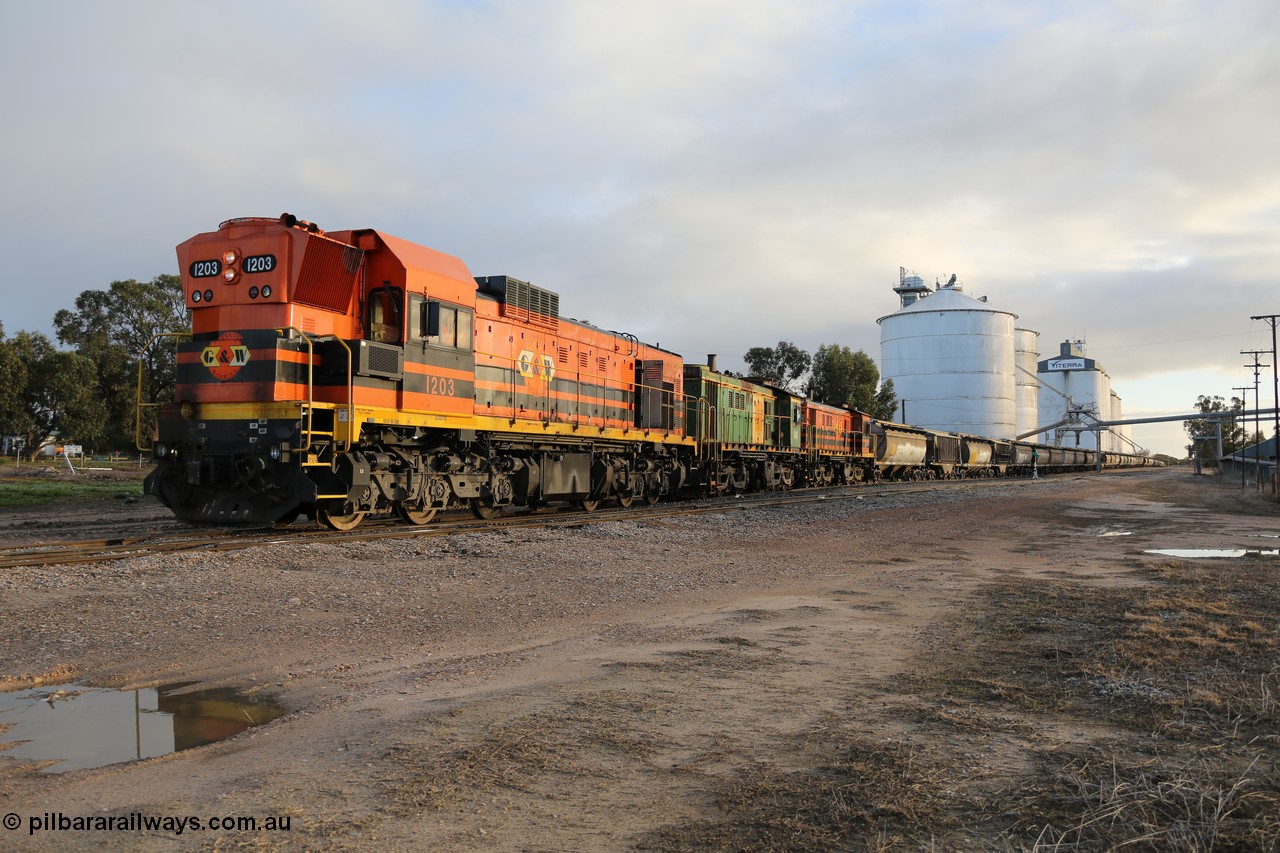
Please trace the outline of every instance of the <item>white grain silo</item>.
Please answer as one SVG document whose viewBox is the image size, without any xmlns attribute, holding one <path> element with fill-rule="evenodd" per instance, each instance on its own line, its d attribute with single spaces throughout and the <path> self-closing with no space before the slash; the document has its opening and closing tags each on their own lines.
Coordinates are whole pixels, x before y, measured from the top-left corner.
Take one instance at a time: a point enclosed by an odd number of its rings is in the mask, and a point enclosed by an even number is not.
<svg viewBox="0 0 1280 853">
<path fill-rule="evenodd" d="M 1111 450 L 1128 453 L 1133 451 L 1133 446 L 1131 438 L 1131 426 L 1123 425 L 1113 428 Z M 1124 420 L 1122 400 L 1113 388 L 1111 394 L 1110 420 Z"/>
<path fill-rule="evenodd" d="M 1013 438 L 1016 430 L 1014 322 L 1017 316 L 965 295 L 955 279 L 932 293 L 913 287 L 901 292 L 907 281 L 905 275 L 898 289 L 904 305 L 896 313 L 880 318 L 882 376 L 892 380 L 900 405 L 897 418 L 912 425 L 1005 439 Z"/>
<path fill-rule="evenodd" d="M 1039 394 L 1039 415 L 1042 425 L 1047 426 L 1064 421 L 1072 422 L 1048 431 L 1035 440 L 1071 447 L 1097 449 L 1096 432 L 1091 428 L 1095 420 L 1106 421 L 1112 419 L 1112 395 L 1109 376 L 1095 360 L 1084 356 L 1084 341 L 1064 341 L 1059 356 L 1039 361 L 1038 372 L 1041 387 Z M 1107 450 L 1109 446 L 1104 437 L 1102 449 Z"/>
<path fill-rule="evenodd" d="M 1022 435 L 1038 427 L 1038 402 L 1039 384 L 1037 376 L 1038 354 L 1038 332 L 1030 329 L 1014 329 L 1015 351 L 1015 380 L 1016 402 L 1015 407 L 1016 435 Z"/>
</svg>

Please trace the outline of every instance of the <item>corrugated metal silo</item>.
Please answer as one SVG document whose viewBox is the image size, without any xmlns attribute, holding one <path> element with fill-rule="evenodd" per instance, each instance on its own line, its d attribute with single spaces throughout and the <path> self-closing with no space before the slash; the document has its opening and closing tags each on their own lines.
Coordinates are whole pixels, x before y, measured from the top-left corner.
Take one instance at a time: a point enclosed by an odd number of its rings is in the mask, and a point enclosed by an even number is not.
<svg viewBox="0 0 1280 853">
<path fill-rule="evenodd" d="M 1038 403 L 1039 383 L 1037 378 L 1038 350 L 1038 332 L 1030 329 L 1014 329 L 1016 378 L 1015 379 L 1016 401 L 1015 411 L 1016 435 L 1021 435 L 1038 427 Z"/>
<path fill-rule="evenodd" d="M 881 326 L 882 376 L 892 379 L 900 404 L 898 416 L 902 421 L 925 427 L 1005 439 L 1013 438 L 1016 430 L 1014 322 L 1017 316 L 965 295 L 959 286 L 948 285 L 877 321 Z"/>
<path fill-rule="evenodd" d="M 1119 452 L 1132 452 L 1132 446 L 1129 442 L 1131 426 L 1125 425 L 1113 428 L 1112 445 L 1112 450 Z M 1110 420 L 1124 420 L 1122 401 L 1118 394 L 1112 389 L 1111 396 Z"/>
<path fill-rule="evenodd" d="M 1088 412 L 1099 420 L 1106 421 L 1111 419 L 1112 396 L 1109 376 L 1095 360 L 1084 356 L 1084 341 L 1067 341 L 1062 344 L 1059 356 L 1039 361 L 1038 370 L 1041 386 L 1039 397 L 1040 418 L 1046 425 L 1066 418 L 1072 406 Z M 1057 434 L 1052 431 L 1038 439 L 1065 446 L 1097 449 L 1096 433 L 1086 426 L 1093 422 L 1086 419 L 1074 429 L 1058 428 Z M 1105 438 L 1101 450 L 1109 449 Z"/>
</svg>

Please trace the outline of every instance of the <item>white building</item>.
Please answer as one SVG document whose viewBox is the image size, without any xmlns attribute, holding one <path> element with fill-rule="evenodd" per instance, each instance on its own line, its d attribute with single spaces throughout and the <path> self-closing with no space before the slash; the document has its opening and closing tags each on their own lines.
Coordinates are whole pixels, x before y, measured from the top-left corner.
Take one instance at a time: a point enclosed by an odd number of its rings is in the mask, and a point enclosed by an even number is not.
<svg viewBox="0 0 1280 853">
<path fill-rule="evenodd" d="M 1017 315 L 966 295 L 954 276 L 946 285 L 927 286 L 922 279 L 901 269 L 899 285 L 893 288 L 901 300 L 899 311 L 881 318 L 881 376 L 892 380 L 900 404 L 895 418 L 903 422 L 932 429 L 1006 439 L 1021 437 L 1038 443 L 1096 449 L 1095 423 L 1123 418 L 1121 399 L 1111 387 L 1110 377 L 1096 361 L 1086 356 L 1083 341 L 1064 341 L 1057 356 L 1039 360 L 1038 331 L 1015 327 Z M 1134 452 L 1128 426 L 1103 433 L 1103 451 Z"/>
<path fill-rule="evenodd" d="M 1033 439 L 1042 443 L 1097 450 L 1097 434 L 1091 427 L 1095 421 L 1108 421 L 1121 417 L 1120 397 L 1111 389 L 1110 377 L 1097 361 L 1086 356 L 1084 341 L 1063 341 L 1057 356 L 1042 360 L 1038 364 L 1040 425 L 1050 428 Z M 1108 431 L 1103 434 L 1103 451 L 1118 451 L 1129 448 L 1128 444 Z"/>
<path fill-rule="evenodd" d="M 1015 435 L 1022 435 L 1039 427 L 1039 402 L 1038 397 L 1040 387 L 1038 377 L 1038 332 L 1028 329 L 1015 329 L 1015 352 L 1016 428 Z"/>
<path fill-rule="evenodd" d="M 1007 439 L 1015 437 L 1018 421 L 1014 322 L 1018 316 L 966 295 L 954 276 L 948 284 L 931 291 L 918 276 L 907 276 L 902 269 L 899 286 L 893 289 L 901 296 L 901 310 L 877 320 L 881 327 L 881 376 L 892 380 L 899 403 L 899 421 L 933 429 Z"/>
</svg>

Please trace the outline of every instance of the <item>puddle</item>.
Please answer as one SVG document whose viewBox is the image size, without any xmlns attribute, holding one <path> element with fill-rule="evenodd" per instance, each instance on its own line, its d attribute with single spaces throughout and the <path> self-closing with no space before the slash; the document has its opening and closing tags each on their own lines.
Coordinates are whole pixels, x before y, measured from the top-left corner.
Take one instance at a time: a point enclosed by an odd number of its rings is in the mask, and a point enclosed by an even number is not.
<svg viewBox="0 0 1280 853">
<path fill-rule="evenodd" d="M 1248 555 L 1275 556 L 1280 556 L 1280 550 L 1232 549 L 1153 549 L 1144 551 L 1144 553 L 1184 558 L 1236 558 Z"/>
<path fill-rule="evenodd" d="M 231 687 L 182 692 L 193 681 L 134 690 L 103 689 L 71 683 L 0 694 L 0 756 L 32 760 L 57 760 L 41 772 L 58 773 L 167 754 L 212 743 L 282 716 L 285 712 L 270 693 L 247 696 Z"/>
</svg>

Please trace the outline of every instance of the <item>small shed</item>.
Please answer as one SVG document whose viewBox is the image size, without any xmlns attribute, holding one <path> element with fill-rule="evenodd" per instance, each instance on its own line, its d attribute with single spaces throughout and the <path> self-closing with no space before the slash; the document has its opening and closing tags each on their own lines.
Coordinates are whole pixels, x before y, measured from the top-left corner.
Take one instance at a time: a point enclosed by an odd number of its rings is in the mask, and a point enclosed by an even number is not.
<svg viewBox="0 0 1280 853">
<path fill-rule="evenodd" d="M 1220 460 L 1220 470 L 1224 476 L 1244 477 L 1250 482 L 1270 483 L 1276 472 L 1276 437 L 1264 441 L 1236 451 Z"/>
</svg>

